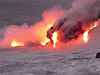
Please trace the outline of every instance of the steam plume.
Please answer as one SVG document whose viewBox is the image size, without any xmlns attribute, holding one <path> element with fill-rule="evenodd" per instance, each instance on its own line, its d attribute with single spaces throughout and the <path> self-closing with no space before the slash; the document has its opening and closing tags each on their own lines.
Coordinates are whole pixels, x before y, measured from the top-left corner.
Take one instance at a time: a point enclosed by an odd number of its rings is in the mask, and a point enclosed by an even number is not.
<svg viewBox="0 0 100 75">
<path fill-rule="evenodd" d="M 4 34 L 4 38 L 1 40 L 0 45 L 1 46 L 10 46 L 12 40 L 17 40 L 17 41 L 25 43 L 29 41 L 34 42 L 40 42 L 44 40 L 44 38 L 45 38 L 49 37 L 47 38 L 51 39 L 51 35 L 54 31 L 58 30 L 60 35 L 59 40 L 64 41 L 67 39 L 70 40 L 74 38 L 76 38 L 79 36 L 77 35 L 76 37 L 76 33 L 82 34 L 84 32 L 83 29 L 84 26 L 87 27 L 93 22 L 99 19 L 100 17 L 100 0 L 76 0 L 72 3 L 72 7 L 70 9 L 66 10 L 65 10 L 60 7 L 55 7 L 49 10 L 47 10 L 42 14 L 43 20 L 40 21 L 35 23 L 34 25 L 30 26 L 26 25 L 28 24 L 23 24 L 22 26 L 12 25 L 13 26 L 9 26 L 5 29 L 7 29 L 5 33 Z"/>
<path fill-rule="evenodd" d="M 61 8 L 63 7 L 57 6 L 53 8 L 48 10 L 44 11 L 42 15 L 43 19 L 44 20 L 42 20 L 38 22 L 37 22 L 31 26 L 28 26 L 26 23 L 20 26 L 16 25 L 14 25 L 6 27 L 6 30 L 3 35 L 4 37 L 5 38 L 1 39 L 0 44 L 0 46 L 10 46 L 13 39 L 14 40 L 24 43 L 29 42 L 39 42 L 39 43 L 45 39 L 43 38 L 47 38 L 46 35 L 47 30 L 57 21 L 60 17 L 65 15 L 66 11 Z"/>
<path fill-rule="evenodd" d="M 59 31 L 59 34 L 63 36 L 61 37 L 60 35 L 59 40 L 63 41 L 70 40 L 74 38 L 76 38 L 80 35 L 78 34 L 82 34 L 84 32 L 83 27 L 87 27 L 92 23 L 100 18 L 100 0 L 76 0 L 72 3 L 72 7 L 71 8 L 67 10 L 67 12 L 66 16 L 64 16 L 58 21 L 53 25 L 53 27 L 47 31 L 47 37 L 51 39 L 51 36 L 54 31 Z"/>
</svg>

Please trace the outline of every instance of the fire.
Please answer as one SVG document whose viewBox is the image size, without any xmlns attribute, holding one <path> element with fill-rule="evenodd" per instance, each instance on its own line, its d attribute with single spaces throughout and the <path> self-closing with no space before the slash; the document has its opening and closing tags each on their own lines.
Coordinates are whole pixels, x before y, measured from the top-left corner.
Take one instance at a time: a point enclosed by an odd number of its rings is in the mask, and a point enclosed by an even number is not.
<svg viewBox="0 0 100 75">
<path fill-rule="evenodd" d="M 53 41 L 53 46 L 55 49 L 56 46 L 58 33 L 56 32 L 55 32 L 52 34 L 52 38 L 51 38 Z M 45 37 L 43 42 L 41 42 L 41 45 L 44 46 L 51 41 L 50 39 L 46 38 Z M 52 23 L 48 24 L 47 30 L 48 29 L 51 27 L 52 27 L 53 23 Z"/>
<path fill-rule="evenodd" d="M 89 31 L 96 27 L 97 27 L 98 23 L 99 22 L 94 22 L 93 25 L 90 26 L 83 34 L 83 39 L 85 43 L 87 43 L 89 38 L 89 34 L 88 36 Z"/>
<path fill-rule="evenodd" d="M 54 49 L 56 46 L 56 44 L 58 40 L 57 37 L 58 37 L 58 33 L 56 32 L 55 31 L 52 35 L 53 45 Z"/>
<path fill-rule="evenodd" d="M 53 41 L 53 45 L 54 49 L 56 46 L 57 40 L 58 42 L 57 36 L 58 38 L 58 34 L 59 33 L 55 32 L 52 34 L 52 38 L 51 38 Z M 46 38 L 45 41 L 41 42 L 41 45 L 45 46 L 46 44 L 50 42 L 50 39 Z"/>
<path fill-rule="evenodd" d="M 11 47 L 14 47 L 23 46 L 25 45 L 21 42 L 18 42 L 15 40 L 14 39 L 11 43 Z"/>
<path fill-rule="evenodd" d="M 50 43 L 50 38 L 49 40 L 46 36 L 44 39 L 40 44 L 43 46 L 45 46 L 49 41 Z M 50 23 L 49 25 L 48 23 L 47 30 L 51 27 L 52 27 L 53 23 Z"/>
<path fill-rule="evenodd" d="M 47 39 L 46 37 L 45 41 L 41 42 L 41 45 L 45 46 L 49 41 L 50 43 L 50 39 Z"/>
<path fill-rule="evenodd" d="M 88 37 L 89 39 L 88 34 L 89 30 L 88 29 L 85 33 L 84 31 L 83 38 L 84 42 L 87 43 L 88 41 Z"/>
</svg>

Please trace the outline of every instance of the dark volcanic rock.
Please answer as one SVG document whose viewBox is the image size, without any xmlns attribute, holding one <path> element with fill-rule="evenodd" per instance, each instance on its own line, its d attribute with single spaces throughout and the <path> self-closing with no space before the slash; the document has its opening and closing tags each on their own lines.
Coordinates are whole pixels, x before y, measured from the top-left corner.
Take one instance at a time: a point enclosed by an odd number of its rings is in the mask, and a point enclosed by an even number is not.
<svg viewBox="0 0 100 75">
<path fill-rule="evenodd" d="M 95 58 L 100 58 L 100 52 L 97 53 Z"/>
</svg>

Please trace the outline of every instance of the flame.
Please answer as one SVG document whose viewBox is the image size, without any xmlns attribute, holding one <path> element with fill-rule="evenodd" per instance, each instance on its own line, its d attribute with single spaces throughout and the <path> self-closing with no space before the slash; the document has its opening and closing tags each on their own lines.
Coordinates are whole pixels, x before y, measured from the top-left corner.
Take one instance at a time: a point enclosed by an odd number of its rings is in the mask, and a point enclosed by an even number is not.
<svg viewBox="0 0 100 75">
<path fill-rule="evenodd" d="M 96 27 L 97 27 L 98 23 L 97 21 L 93 23 L 94 24 L 90 26 L 83 34 L 83 39 L 85 43 L 87 43 L 89 39 L 89 34 L 88 36 L 89 31 Z"/>
<path fill-rule="evenodd" d="M 11 48 L 12 47 L 24 46 L 25 45 L 21 42 L 17 42 L 16 40 L 12 40 L 11 44 Z"/>
<path fill-rule="evenodd" d="M 55 49 L 56 45 L 57 39 L 58 34 L 59 33 L 55 32 L 52 34 L 52 38 L 51 38 L 53 41 L 53 46 Z M 51 40 L 46 37 L 47 38 L 43 38 L 45 39 L 41 42 L 39 43 L 43 46 L 44 46 L 51 41 Z M 54 23 L 49 23 L 51 24 L 48 24 L 47 30 L 50 29 L 51 26 L 52 28 L 53 24 Z"/>
<path fill-rule="evenodd" d="M 51 38 L 53 41 L 53 45 L 54 49 L 56 46 L 57 40 L 58 42 L 57 36 L 58 38 L 58 34 L 59 33 L 55 32 L 52 34 L 52 38 Z M 45 46 L 49 41 L 50 43 L 50 39 L 46 38 L 45 39 L 42 43 L 41 41 L 41 45 Z"/>
<path fill-rule="evenodd" d="M 45 41 L 41 42 L 41 45 L 45 46 L 49 41 L 50 43 L 50 39 L 47 39 L 46 37 Z"/>
<path fill-rule="evenodd" d="M 51 40 L 46 37 L 44 37 L 43 41 L 39 43 L 43 46 L 44 46 L 49 42 L 51 42 L 49 41 Z M 52 21 L 51 23 L 47 25 L 47 30 L 51 28 L 53 24 Z"/>
<path fill-rule="evenodd" d="M 52 35 L 53 45 L 54 49 L 56 46 L 56 44 L 58 40 L 57 37 L 58 37 L 58 33 L 56 32 L 55 31 Z"/>
<path fill-rule="evenodd" d="M 89 39 L 88 34 L 89 30 L 88 29 L 85 33 L 84 31 L 83 38 L 84 42 L 87 43 L 88 41 L 88 37 Z"/>
</svg>

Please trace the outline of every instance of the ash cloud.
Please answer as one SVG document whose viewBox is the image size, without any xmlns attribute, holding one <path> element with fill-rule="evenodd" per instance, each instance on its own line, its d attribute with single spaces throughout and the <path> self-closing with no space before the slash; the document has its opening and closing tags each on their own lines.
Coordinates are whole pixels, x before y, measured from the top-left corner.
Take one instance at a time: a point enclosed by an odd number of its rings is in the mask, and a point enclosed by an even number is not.
<svg viewBox="0 0 100 75">
<path fill-rule="evenodd" d="M 86 24 L 96 20 L 99 18 L 100 14 L 100 0 L 76 0 L 72 3 L 72 7 L 67 11 L 67 14 L 65 18 L 67 19 L 65 25 L 64 23 L 65 27 L 67 25 L 73 25 L 78 22 L 80 21 L 84 24 L 86 25 Z"/>
<path fill-rule="evenodd" d="M 79 35 L 80 34 L 83 34 L 84 30 L 83 31 L 83 27 L 89 27 L 89 25 L 100 18 L 100 0 L 76 0 L 72 3 L 72 7 L 71 8 L 67 10 L 67 12 L 66 16 L 63 16 L 60 20 L 56 22 L 52 28 L 47 31 L 47 37 L 50 38 L 51 38 L 52 33 L 55 31 L 59 31 L 59 34 L 63 35 L 62 36 L 62 38 L 60 35 L 59 39 L 62 41 L 71 40 L 77 38 Z M 76 33 L 80 33 L 78 34 Z"/>
<path fill-rule="evenodd" d="M 82 30 L 83 25 L 84 26 L 88 27 L 91 23 L 99 19 L 100 17 L 100 0 L 74 0 L 73 4 L 72 2 L 72 7 L 67 10 L 65 10 L 62 8 L 58 6 L 53 8 L 49 10 L 44 11 L 43 15 L 42 13 L 43 20 L 42 20 L 38 22 L 37 22 L 31 26 L 28 26 L 26 23 L 21 26 L 14 25 L 6 27 L 6 30 L 3 35 L 4 35 L 4 37 L 0 42 L 0 46 L 10 46 L 10 45 L 12 41 L 12 40 L 16 40 L 20 42 L 26 43 L 27 42 L 37 42 L 41 43 L 40 42 L 45 40 L 46 37 L 47 39 L 47 36 L 50 40 L 51 38 L 51 34 L 55 31 L 57 30 L 58 31 L 60 36 L 59 39 L 60 41 L 73 40 L 71 39 L 76 38 L 79 36 L 75 34 L 77 33 L 77 32 L 81 34 L 85 31 Z"/>
</svg>

